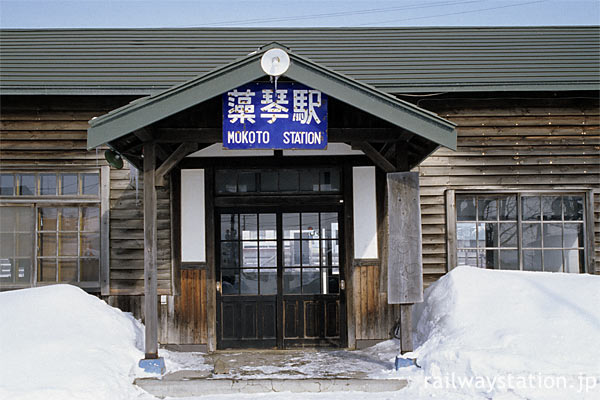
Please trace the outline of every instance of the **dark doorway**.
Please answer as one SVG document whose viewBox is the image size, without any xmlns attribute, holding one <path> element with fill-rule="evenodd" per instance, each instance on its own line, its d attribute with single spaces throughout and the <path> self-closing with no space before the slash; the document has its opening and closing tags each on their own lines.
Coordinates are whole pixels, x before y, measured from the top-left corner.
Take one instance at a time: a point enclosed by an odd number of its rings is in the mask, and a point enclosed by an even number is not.
<svg viewBox="0 0 600 400">
<path fill-rule="evenodd" d="M 216 274 L 218 286 L 217 297 L 217 348 L 286 348 L 298 346 L 320 346 L 339 347 L 343 345 L 345 334 L 345 313 L 342 223 L 341 211 L 338 206 L 309 207 L 301 205 L 294 207 L 283 207 L 222 208 L 217 210 L 217 267 Z"/>
</svg>

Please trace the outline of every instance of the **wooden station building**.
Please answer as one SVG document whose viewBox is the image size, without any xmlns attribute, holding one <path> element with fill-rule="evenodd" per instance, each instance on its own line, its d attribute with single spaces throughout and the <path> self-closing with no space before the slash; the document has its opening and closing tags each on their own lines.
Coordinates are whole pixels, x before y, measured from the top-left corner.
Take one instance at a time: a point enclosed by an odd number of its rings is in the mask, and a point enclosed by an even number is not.
<svg viewBox="0 0 600 400">
<path fill-rule="evenodd" d="M 147 357 L 155 356 L 158 343 L 186 350 L 212 350 L 226 348 L 285 348 L 303 346 L 363 347 L 388 338 L 399 321 L 404 335 L 410 331 L 410 304 L 421 301 L 423 288 L 456 266 L 570 273 L 600 273 L 600 29 L 596 27 L 533 27 L 525 28 L 413 28 L 1 30 L 0 35 L 1 64 L 0 75 L 0 289 L 5 290 L 60 283 L 75 284 L 146 321 Z M 316 118 L 326 126 L 327 146 L 321 149 L 263 148 L 230 149 L 223 145 L 232 109 L 275 121 L 274 112 L 302 113 L 313 99 L 315 106 L 327 105 L 326 113 Z M 264 53 L 281 48 L 290 56 L 289 68 L 279 79 L 272 80 L 260 66 Z M 104 153 L 126 160 L 123 170 L 108 166 Z M 290 90 L 274 104 L 267 97 Z M 259 140 L 248 133 L 237 142 Z M 253 104 L 264 104 L 265 118 Z M 404 336 L 404 351 L 411 347 Z"/>
</svg>

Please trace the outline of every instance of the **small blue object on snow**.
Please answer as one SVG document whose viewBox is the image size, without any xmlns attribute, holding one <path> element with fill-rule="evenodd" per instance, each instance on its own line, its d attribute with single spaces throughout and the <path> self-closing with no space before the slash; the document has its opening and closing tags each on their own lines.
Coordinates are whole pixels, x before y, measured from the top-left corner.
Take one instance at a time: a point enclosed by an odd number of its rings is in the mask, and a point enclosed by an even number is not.
<svg viewBox="0 0 600 400">
<path fill-rule="evenodd" d="M 397 356 L 395 360 L 395 369 L 398 370 L 401 368 L 409 367 L 414 365 L 418 367 L 417 362 L 416 364 L 416 359 L 406 358 L 402 358 L 404 357 Z"/>
<path fill-rule="evenodd" d="M 164 358 L 161 357 L 153 359 L 141 359 L 139 362 L 139 367 L 143 369 L 147 373 L 159 374 L 161 375 L 165 373 L 166 369 L 165 365 Z"/>
</svg>

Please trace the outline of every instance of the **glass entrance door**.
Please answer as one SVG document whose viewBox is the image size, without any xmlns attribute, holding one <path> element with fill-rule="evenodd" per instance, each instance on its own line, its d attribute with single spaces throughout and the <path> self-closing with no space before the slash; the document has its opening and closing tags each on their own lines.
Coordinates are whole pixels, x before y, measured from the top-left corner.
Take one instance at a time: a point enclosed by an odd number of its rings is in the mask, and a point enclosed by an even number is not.
<svg viewBox="0 0 600 400">
<path fill-rule="evenodd" d="M 217 344 L 219 348 L 284 348 L 305 345 L 340 347 L 345 324 L 345 309 L 342 304 L 344 279 L 342 266 L 340 262 L 341 229 L 338 211 L 330 210 L 288 212 L 263 210 L 241 213 L 224 210 L 218 214 L 219 227 L 218 238 L 217 276 L 219 289 L 217 295 Z"/>
</svg>

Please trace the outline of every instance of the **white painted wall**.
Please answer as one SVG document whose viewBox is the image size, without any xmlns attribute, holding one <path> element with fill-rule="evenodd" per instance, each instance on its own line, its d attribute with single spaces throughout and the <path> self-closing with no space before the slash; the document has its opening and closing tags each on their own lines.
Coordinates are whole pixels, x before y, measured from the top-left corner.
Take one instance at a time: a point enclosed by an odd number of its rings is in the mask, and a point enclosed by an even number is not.
<svg viewBox="0 0 600 400">
<path fill-rule="evenodd" d="M 377 222 L 376 197 L 375 172 L 375 167 L 353 167 L 353 207 L 354 229 L 354 259 L 378 259 Z"/>
<path fill-rule="evenodd" d="M 203 169 L 183 169 L 181 172 L 181 262 L 206 262 L 206 248 L 205 201 L 205 178 Z"/>
</svg>

